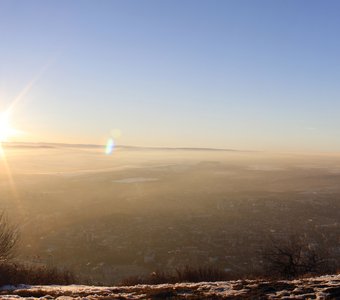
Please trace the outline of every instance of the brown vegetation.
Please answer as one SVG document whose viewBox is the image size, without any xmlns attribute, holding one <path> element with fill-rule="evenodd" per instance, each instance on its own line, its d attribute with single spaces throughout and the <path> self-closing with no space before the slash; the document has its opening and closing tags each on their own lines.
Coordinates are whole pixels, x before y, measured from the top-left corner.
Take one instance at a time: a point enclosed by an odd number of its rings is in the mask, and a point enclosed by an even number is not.
<svg viewBox="0 0 340 300">
<path fill-rule="evenodd" d="M 171 283 L 188 282 L 204 282 L 223 281 L 232 279 L 229 274 L 219 269 L 209 266 L 195 268 L 188 266 L 183 267 L 185 268 L 180 268 L 176 269 L 173 273 L 169 272 L 159 271 L 153 272 L 146 276 L 132 276 L 125 279 L 121 282 L 121 285 L 151 284 Z"/>
<path fill-rule="evenodd" d="M 39 267 L 6 262 L 1 264 L 0 265 L 0 285 L 5 285 L 12 284 L 10 285 L 24 284 L 41 285 L 58 284 L 63 285 L 75 283 L 76 279 L 73 273 L 69 271 L 65 270 L 60 270 L 56 268 L 41 266 Z"/>
</svg>

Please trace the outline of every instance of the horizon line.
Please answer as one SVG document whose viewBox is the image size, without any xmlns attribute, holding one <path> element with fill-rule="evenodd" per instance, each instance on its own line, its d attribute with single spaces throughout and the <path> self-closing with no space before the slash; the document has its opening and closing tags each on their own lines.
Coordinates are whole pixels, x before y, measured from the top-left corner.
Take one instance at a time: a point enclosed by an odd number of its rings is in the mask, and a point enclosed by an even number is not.
<svg viewBox="0 0 340 300">
<path fill-rule="evenodd" d="M 3 147 L 16 147 L 37 148 L 41 147 L 42 148 L 53 148 L 53 146 L 75 147 L 75 148 L 79 147 L 98 148 L 105 148 L 105 144 L 80 143 L 73 143 L 51 142 L 26 142 L 9 141 L 1 143 Z M 212 151 L 219 151 L 242 152 L 255 152 L 250 150 L 242 150 L 226 148 L 202 147 L 186 147 L 180 146 L 176 147 L 162 146 L 149 146 L 127 145 L 117 145 L 114 147 L 119 148 L 139 149 L 170 150 L 189 150 Z M 259 151 L 254 151 L 257 152 Z"/>
</svg>

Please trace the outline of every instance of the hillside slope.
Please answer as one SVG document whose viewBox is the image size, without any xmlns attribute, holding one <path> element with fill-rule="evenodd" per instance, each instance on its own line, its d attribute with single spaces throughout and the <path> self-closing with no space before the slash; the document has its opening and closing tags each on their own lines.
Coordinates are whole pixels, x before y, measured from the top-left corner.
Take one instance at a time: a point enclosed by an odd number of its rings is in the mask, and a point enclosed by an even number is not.
<svg viewBox="0 0 340 300">
<path fill-rule="evenodd" d="M 331 275 L 288 281 L 242 280 L 235 281 L 217 282 L 187 283 L 152 285 L 121 286 L 111 287 L 84 286 L 80 285 L 60 286 L 5 286 L 1 288 L 1 299 L 41 298 L 46 299 L 80 299 L 84 298 L 89 299 L 321 299 L 340 299 L 340 275 Z"/>
</svg>

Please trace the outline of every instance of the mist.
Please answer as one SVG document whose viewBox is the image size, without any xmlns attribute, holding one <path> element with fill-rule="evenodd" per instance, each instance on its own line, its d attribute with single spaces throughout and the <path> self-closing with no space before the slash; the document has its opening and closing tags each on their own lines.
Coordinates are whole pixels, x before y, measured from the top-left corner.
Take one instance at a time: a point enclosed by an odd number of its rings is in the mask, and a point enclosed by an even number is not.
<svg viewBox="0 0 340 300">
<path fill-rule="evenodd" d="M 248 273 L 261 267 L 261 262 L 256 252 L 270 235 L 287 237 L 297 232 L 311 235 L 316 239 L 323 239 L 328 229 L 332 229 L 328 237 L 336 250 L 336 236 L 339 232 L 339 204 L 337 200 L 340 194 L 340 156 L 335 154 L 309 154 L 250 152 L 230 150 L 118 147 L 109 155 L 104 154 L 104 147 L 85 145 L 47 144 L 16 144 L 4 146 L 1 162 L 1 207 L 20 228 L 21 241 L 17 251 L 18 261 L 55 266 L 66 266 L 79 274 L 86 272 L 95 281 L 112 284 L 130 275 L 145 274 L 160 268 L 167 270 L 186 265 L 215 265 L 223 268 L 229 272 Z"/>
</svg>

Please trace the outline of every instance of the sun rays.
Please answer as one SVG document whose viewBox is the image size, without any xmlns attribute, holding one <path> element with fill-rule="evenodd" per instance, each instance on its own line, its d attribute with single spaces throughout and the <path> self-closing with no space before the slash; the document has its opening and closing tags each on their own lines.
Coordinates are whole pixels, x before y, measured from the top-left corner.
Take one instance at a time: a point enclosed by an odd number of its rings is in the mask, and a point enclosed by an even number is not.
<svg viewBox="0 0 340 300">
<path fill-rule="evenodd" d="M 0 143 L 8 141 L 10 138 L 15 136 L 19 134 L 19 131 L 12 127 L 11 123 L 10 114 L 10 110 L 7 110 L 7 111 L 0 113 Z"/>
<path fill-rule="evenodd" d="M 25 217 L 25 212 L 22 205 L 19 193 L 16 187 L 15 180 L 11 168 L 10 164 L 10 160 L 6 152 L 6 143 L 13 141 L 13 139 L 23 134 L 24 132 L 15 128 L 13 124 L 14 123 L 13 114 L 16 107 L 30 91 L 45 70 L 47 66 L 45 66 L 39 73 L 36 77 L 31 80 L 18 94 L 11 102 L 7 109 L 1 112 L 0 113 L 0 175 L 4 174 L 7 178 L 12 198 L 15 204 L 16 211 L 21 217 Z"/>
</svg>

